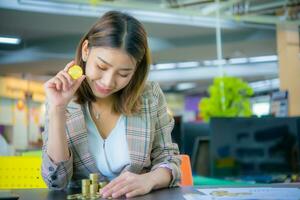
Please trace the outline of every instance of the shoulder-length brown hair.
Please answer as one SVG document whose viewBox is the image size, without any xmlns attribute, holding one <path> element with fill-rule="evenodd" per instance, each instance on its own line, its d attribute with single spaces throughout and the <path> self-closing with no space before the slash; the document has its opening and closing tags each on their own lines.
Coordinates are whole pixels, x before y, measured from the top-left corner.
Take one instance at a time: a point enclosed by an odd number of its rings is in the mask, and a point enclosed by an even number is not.
<svg viewBox="0 0 300 200">
<path fill-rule="evenodd" d="M 77 48 L 75 62 L 83 68 L 85 74 L 85 62 L 83 61 L 81 53 L 83 42 L 88 39 L 88 48 L 97 47 L 104 47 L 119 48 L 125 51 L 137 61 L 136 69 L 132 78 L 126 87 L 116 93 L 116 97 L 113 103 L 113 108 L 115 112 L 130 115 L 139 112 L 141 104 L 141 99 L 140 97 L 144 89 L 150 65 L 150 56 L 148 47 L 146 31 L 141 23 L 133 17 L 127 14 L 116 11 L 110 11 L 105 14 L 93 25 L 89 31 L 81 40 Z M 79 88 L 76 93 L 76 103 L 83 104 L 86 102 L 93 102 L 97 100 L 91 89 L 86 79 L 85 79 Z"/>
</svg>

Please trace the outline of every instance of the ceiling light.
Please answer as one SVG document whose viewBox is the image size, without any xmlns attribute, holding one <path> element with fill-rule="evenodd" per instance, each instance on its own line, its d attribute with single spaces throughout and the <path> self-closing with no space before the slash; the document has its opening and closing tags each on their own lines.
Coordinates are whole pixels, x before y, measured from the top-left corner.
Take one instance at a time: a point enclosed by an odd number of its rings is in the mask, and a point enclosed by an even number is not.
<svg viewBox="0 0 300 200">
<path fill-rule="evenodd" d="M 155 67 L 157 70 L 172 69 L 174 69 L 176 67 L 176 63 L 165 63 L 161 64 L 156 64 Z"/>
<path fill-rule="evenodd" d="M 0 43 L 7 44 L 16 44 L 14 45 L 19 44 L 20 44 L 21 41 L 22 40 L 16 37 L 6 37 L 0 36 Z"/>
<path fill-rule="evenodd" d="M 231 58 L 233 59 L 229 59 L 229 63 L 232 64 L 241 64 L 249 62 L 248 61 L 248 59 L 246 58 Z"/>
<path fill-rule="evenodd" d="M 212 61 L 208 60 L 204 60 L 206 61 L 203 61 L 203 64 L 206 66 L 212 65 Z"/>
<path fill-rule="evenodd" d="M 222 59 L 220 60 L 215 60 L 212 62 L 214 66 L 215 65 L 222 65 L 226 64 L 226 60 Z"/>
<path fill-rule="evenodd" d="M 177 84 L 176 89 L 182 91 L 180 90 L 185 90 L 194 88 L 198 85 L 197 84 L 192 82 L 188 82 L 186 83 L 181 83 Z"/>
<path fill-rule="evenodd" d="M 180 68 L 185 68 L 198 67 L 199 66 L 199 62 L 192 61 L 190 62 L 183 62 L 177 63 L 177 67 Z"/>
<path fill-rule="evenodd" d="M 252 62 L 266 62 L 277 61 L 277 59 L 278 59 L 276 55 L 271 55 L 269 56 L 265 56 L 253 57 L 249 58 L 249 61 Z"/>
</svg>

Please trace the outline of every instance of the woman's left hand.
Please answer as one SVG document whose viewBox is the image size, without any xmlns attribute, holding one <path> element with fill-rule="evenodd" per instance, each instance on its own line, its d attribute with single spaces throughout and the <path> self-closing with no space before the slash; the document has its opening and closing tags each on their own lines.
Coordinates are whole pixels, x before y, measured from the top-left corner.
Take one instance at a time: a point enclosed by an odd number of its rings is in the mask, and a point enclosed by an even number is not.
<svg viewBox="0 0 300 200">
<path fill-rule="evenodd" d="M 126 197 L 126 198 L 130 198 L 136 196 L 143 195 L 148 193 L 152 190 L 153 186 L 153 183 L 149 179 L 147 176 L 149 174 L 136 174 L 129 172 L 125 172 L 113 180 L 103 188 L 101 190 L 100 194 L 101 194 L 103 198 L 114 197 L 112 198 L 117 198 L 123 195 L 127 196 Z"/>
</svg>

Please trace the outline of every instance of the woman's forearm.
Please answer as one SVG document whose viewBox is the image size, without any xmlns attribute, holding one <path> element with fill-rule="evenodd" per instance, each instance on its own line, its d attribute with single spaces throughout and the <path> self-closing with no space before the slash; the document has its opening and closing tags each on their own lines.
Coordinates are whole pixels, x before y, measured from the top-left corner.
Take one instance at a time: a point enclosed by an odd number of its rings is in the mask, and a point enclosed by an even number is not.
<svg viewBox="0 0 300 200">
<path fill-rule="evenodd" d="M 49 127 L 48 134 L 47 149 L 47 153 L 49 156 L 54 162 L 54 163 L 58 163 L 69 159 L 70 155 L 68 147 L 66 134 L 65 132 L 66 118 L 65 113 L 65 109 L 59 108 L 53 107 L 55 108 L 49 108 Z"/>
<path fill-rule="evenodd" d="M 172 178 L 172 174 L 170 170 L 162 167 L 155 169 L 155 170 L 148 173 L 147 172 L 147 177 L 148 175 L 150 181 L 151 181 L 153 186 L 152 189 L 157 189 L 161 188 L 168 187 Z"/>
</svg>

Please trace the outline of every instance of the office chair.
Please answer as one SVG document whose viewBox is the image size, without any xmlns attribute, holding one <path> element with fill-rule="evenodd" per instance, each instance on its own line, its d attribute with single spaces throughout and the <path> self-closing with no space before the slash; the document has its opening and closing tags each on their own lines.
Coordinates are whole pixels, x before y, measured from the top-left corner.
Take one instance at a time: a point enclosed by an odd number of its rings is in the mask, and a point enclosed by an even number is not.
<svg viewBox="0 0 300 200">
<path fill-rule="evenodd" d="M 191 167 L 190 157 L 188 155 L 182 154 L 181 155 L 181 181 L 180 185 L 183 186 L 193 186 L 193 179 Z"/>
</svg>

